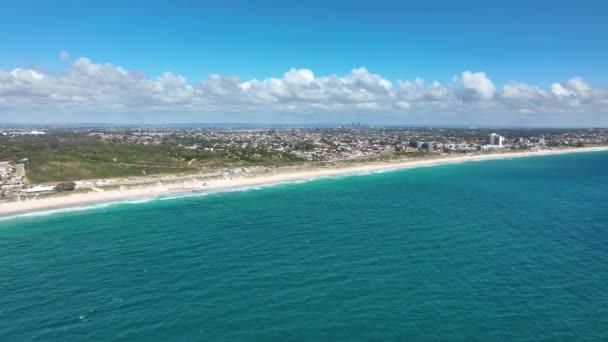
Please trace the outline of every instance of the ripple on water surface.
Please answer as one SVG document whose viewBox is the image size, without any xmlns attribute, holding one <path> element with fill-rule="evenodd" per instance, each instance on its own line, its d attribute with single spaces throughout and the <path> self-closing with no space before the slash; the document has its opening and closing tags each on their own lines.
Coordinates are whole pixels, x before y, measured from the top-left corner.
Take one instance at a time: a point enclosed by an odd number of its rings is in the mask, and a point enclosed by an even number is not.
<svg viewBox="0 0 608 342">
<path fill-rule="evenodd" d="M 146 199 L 146 203 L 104 204 L 67 212 L 55 211 L 35 216 L 24 216 L 0 222 L 0 272 L 2 283 L 0 301 L 0 339 L 4 341 L 166 340 L 485 340 L 600 340 L 608 338 L 608 296 L 604 288 L 608 280 L 608 202 L 607 152 L 458 164 L 326 179 L 240 191 L 211 193 L 204 196 L 170 196 L 180 198 Z"/>
</svg>

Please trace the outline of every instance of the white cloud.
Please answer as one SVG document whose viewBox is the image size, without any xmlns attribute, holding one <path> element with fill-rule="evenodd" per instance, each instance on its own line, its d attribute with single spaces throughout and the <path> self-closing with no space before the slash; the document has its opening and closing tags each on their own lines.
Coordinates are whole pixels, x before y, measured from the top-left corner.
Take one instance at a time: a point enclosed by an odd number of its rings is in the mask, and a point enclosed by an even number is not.
<svg viewBox="0 0 608 342">
<path fill-rule="evenodd" d="M 42 74 L 34 70 L 28 69 L 22 69 L 18 68 L 13 70 L 10 73 L 13 77 L 15 81 L 19 82 L 23 82 L 32 83 L 45 78 L 46 77 Z"/>
<path fill-rule="evenodd" d="M 461 76 L 454 78 L 458 81 L 460 81 L 465 89 L 471 90 L 481 99 L 488 100 L 493 98 L 496 89 L 492 81 L 488 78 L 484 72 L 478 72 L 464 71 Z"/>
<path fill-rule="evenodd" d="M 397 101 L 395 104 L 395 106 L 399 109 L 406 110 L 410 109 L 411 105 L 409 102 L 405 101 Z"/>
<path fill-rule="evenodd" d="M 579 96 L 583 98 L 585 98 L 590 97 L 591 93 L 591 87 L 580 77 L 575 77 L 566 81 L 566 85 L 568 88 Z"/>
<path fill-rule="evenodd" d="M 564 96 L 564 97 L 568 97 L 575 94 L 570 90 L 565 88 L 559 83 L 553 83 L 551 87 L 551 92 L 555 95 L 559 97 Z"/>
<path fill-rule="evenodd" d="M 502 97 L 513 100 L 538 100 L 544 98 L 549 95 L 547 91 L 537 86 L 529 85 L 525 83 L 521 83 L 514 81 L 510 81 L 503 86 Z"/>
<path fill-rule="evenodd" d="M 564 82 L 560 83 L 553 83 L 551 87 L 551 92 L 555 95 L 559 97 L 570 97 L 575 96 L 581 99 L 588 99 L 594 96 L 593 90 L 589 84 L 585 82 L 582 78 L 577 76 L 570 79 Z"/>
<path fill-rule="evenodd" d="M 308 69 L 298 69 L 292 68 L 284 74 L 284 81 L 291 84 L 298 85 L 307 85 L 313 83 L 315 79 L 314 73 Z"/>
<path fill-rule="evenodd" d="M 130 113 L 204 113 L 215 114 L 238 112 L 260 115 L 274 113 L 285 113 L 290 115 L 327 114 L 377 113 L 378 117 L 385 115 L 402 115 L 406 117 L 413 115 L 442 115 L 449 112 L 451 118 L 461 115 L 469 120 L 482 117 L 487 118 L 487 113 L 499 115 L 531 115 L 548 117 L 556 113 L 580 113 L 589 112 L 608 116 L 608 90 L 595 89 L 579 77 L 555 83 L 548 89 L 515 81 L 509 81 L 498 90 L 491 79 L 483 72 L 465 71 L 451 82 L 441 83 L 437 81 L 427 82 L 421 78 L 393 82 L 364 68 L 355 68 L 345 75 L 316 76 L 312 70 L 292 68 L 278 78 L 243 80 L 236 76 L 212 75 L 195 83 L 178 74 L 166 72 L 156 77 L 149 77 L 137 71 L 129 70 L 107 63 L 96 63 L 85 57 L 71 59 L 66 51 L 62 51 L 59 58 L 69 62 L 67 70 L 60 72 L 46 72 L 30 69 L 0 70 L 0 121 L 7 121 L 6 113 L 22 113 L 40 111 L 51 113 Z M 97 117 L 85 121 L 97 121 Z"/>
<path fill-rule="evenodd" d="M 433 81 L 430 85 L 427 85 L 424 79 L 418 77 L 413 81 L 398 81 L 399 86 L 399 90 L 397 94 L 397 97 L 410 102 L 425 102 L 429 103 L 436 102 L 453 102 L 457 96 L 454 90 L 454 88 L 448 85 L 443 85 L 437 81 Z"/>
</svg>

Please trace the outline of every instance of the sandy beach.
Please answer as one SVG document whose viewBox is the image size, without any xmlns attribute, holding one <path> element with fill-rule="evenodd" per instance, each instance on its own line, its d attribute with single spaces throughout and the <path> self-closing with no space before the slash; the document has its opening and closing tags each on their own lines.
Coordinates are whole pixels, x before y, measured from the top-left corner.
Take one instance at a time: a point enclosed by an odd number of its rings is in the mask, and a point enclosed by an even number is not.
<svg viewBox="0 0 608 342">
<path fill-rule="evenodd" d="M 417 167 L 471 161 L 510 158 L 569 153 L 599 151 L 608 150 L 608 147 L 589 147 L 587 148 L 576 148 L 561 150 L 547 150 L 535 152 L 494 153 L 481 155 L 449 156 L 422 160 L 418 159 L 380 163 L 374 163 L 344 167 L 327 168 L 307 168 L 288 170 L 266 174 L 257 174 L 215 179 L 203 180 L 191 180 L 175 183 L 152 186 L 144 186 L 96 192 L 78 193 L 0 204 L 0 216 L 6 216 L 17 213 L 31 212 L 103 202 L 109 202 L 120 200 L 183 192 L 217 190 L 294 181 L 322 177 L 371 172 L 376 171 Z M 208 184 L 203 186 L 204 180 Z"/>
</svg>

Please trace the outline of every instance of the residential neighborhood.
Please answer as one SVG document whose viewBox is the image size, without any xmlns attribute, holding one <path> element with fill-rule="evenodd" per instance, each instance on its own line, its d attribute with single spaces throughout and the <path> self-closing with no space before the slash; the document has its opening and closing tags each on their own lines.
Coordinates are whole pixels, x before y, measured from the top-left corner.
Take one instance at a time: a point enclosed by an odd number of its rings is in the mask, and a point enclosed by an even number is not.
<svg viewBox="0 0 608 342">
<path fill-rule="evenodd" d="M 423 158 L 451 154 L 466 154 L 523 151 L 602 145 L 608 143 L 608 129 L 507 129 L 396 127 L 373 127 L 357 123 L 333 128 L 171 128 L 75 127 L 71 128 L 53 127 L 24 127 L 0 128 L 0 199 L 27 198 L 54 191 L 61 182 L 75 182 L 74 186 L 60 187 L 91 190 L 107 187 L 155 182 L 154 174 L 199 174 L 232 177 L 254 173 L 267 172 L 269 168 L 294 167 L 312 163 L 351 163 L 406 158 Z M 121 182 L 106 179 L 123 177 Z M 69 172 L 73 167 L 78 167 L 78 173 Z"/>
</svg>

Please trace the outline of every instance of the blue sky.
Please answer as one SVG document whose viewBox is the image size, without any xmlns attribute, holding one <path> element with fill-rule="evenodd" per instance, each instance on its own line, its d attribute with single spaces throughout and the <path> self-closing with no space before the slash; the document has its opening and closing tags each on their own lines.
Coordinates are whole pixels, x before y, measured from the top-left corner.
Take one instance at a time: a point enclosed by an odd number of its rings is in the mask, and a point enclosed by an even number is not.
<svg viewBox="0 0 608 342">
<path fill-rule="evenodd" d="M 499 82 L 515 79 L 543 85 L 575 75 L 583 76 L 592 83 L 603 83 L 608 72 L 608 25 L 606 21 L 608 3 L 600 1 L 436 1 L 418 2 L 396 1 L 266 1 L 255 4 L 251 1 L 176 1 L 167 2 L 103 1 L 98 3 L 77 1 L 20 1 L 2 5 L 3 15 L 0 34 L 4 52 L 0 56 L 0 65 L 5 69 L 33 64 L 58 67 L 57 52 L 64 49 L 75 55 L 106 61 L 154 75 L 170 69 L 191 79 L 200 79 L 212 73 L 235 74 L 245 78 L 261 78 L 281 74 L 291 67 L 308 68 L 322 74 L 347 72 L 361 66 L 392 79 L 421 77 L 444 80 L 465 69 L 483 70 Z"/>
<path fill-rule="evenodd" d="M 291 68 L 312 70 L 315 75 L 345 75 L 361 67 L 392 82 L 423 77 L 428 82 L 436 80 L 443 84 L 451 82 L 464 71 L 484 72 L 499 89 L 505 83 L 514 80 L 548 89 L 555 83 L 579 77 L 594 88 L 608 86 L 608 44 L 607 3 L 602 1 L 378 1 L 101 1 L 96 3 L 79 1 L 22 1 L 0 4 L 0 11 L 4 14 L 0 23 L 0 70 L 29 69 L 50 73 L 70 69 L 57 56 L 61 50 L 69 52 L 72 61 L 79 57 L 87 57 L 95 63 L 107 63 L 154 78 L 166 71 L 183 76 L 190 82 L 206 79 L 210 74 L 235 75 L 244 80 L 280 77 Z"/>
</svg>

